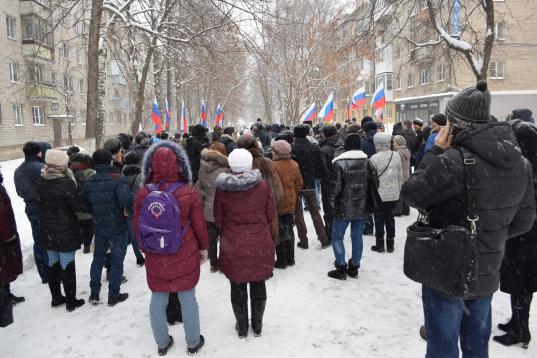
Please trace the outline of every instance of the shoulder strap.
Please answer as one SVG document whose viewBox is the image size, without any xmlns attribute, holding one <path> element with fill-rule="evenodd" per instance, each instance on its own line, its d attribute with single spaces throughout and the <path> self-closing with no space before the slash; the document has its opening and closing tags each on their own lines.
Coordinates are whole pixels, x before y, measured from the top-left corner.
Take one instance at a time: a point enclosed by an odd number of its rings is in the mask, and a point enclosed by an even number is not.
<svg viewBox="0 0 537 358">
<path fill-rule="evenodd" d="M 150 183 L 145 185 L 146 188 L 149 192 L 156 191 L 159 189 L 157 185 L 153 183 Z"/>
<path fill-rule="evenodd" d="M 173 182 L 166 190 L 166 192 L 170 193 L 174 193 L 175 191 L 185 185 L 181 182 Z"/>
<path fill-rule="evenodd" d="M 477 215 L 477 194 L 476 165 L 476 160 L 474 156 L 467 151 L 462 148 L 458 148 L 461 154 L 463 161 L 465 169 L 466 179 L 466 186 L 468 206 L 468 215 L 467 219 L 470 223 L 472 234 L 476 234 L 476 222 L 480 219 Z"/>
<path fill-rule="evenodd" d="M 379 178 L 386 172 L 389 167 L 389 166 L 391 163 L 393 157 L 393 153 L 395 152 L 391 151 L 391 154 L 390 159 L 387 165 L 384 169 L 381 174 L 378 175 Z"/>
</svg>

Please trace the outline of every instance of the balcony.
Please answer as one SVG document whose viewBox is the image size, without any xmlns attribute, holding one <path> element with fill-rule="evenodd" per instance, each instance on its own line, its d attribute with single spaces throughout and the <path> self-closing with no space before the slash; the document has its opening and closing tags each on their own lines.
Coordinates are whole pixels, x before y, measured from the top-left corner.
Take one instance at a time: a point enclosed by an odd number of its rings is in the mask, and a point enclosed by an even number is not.
<svg viewBox="0 0 537 358">
<path fill-rule="evenodd" d="M 22 33 L 23 55 L 32 59 L 43 60 L 47 62 L 53 62 L 55 50 L 54 46 L 53 29 L 49 21 L 36 14 L 28 14 L 21 17 Z"/>
<path fill-rule="evenodd" d="M 432 46 L 428 46 L 424 47 L 418 47 L 410 51 L 410 58 L 411 62 L 434 62 L 435 59 L 433 53 L 433 47 Z"/>
<path fill-rule="evenodd" d="M 127 81 L 126 80 L 121 74 L 112 74 L 111 77 L 111 81 L 113 85 L 127 85 Z"/>
<path fill-rule="evenodd" d="M 112 105 L 114 109 L 123 109 L 128 110 L 129 108 L 129 101 L 121 98 L 115 97 L 113 98 L 112 99 Z"/>
<path fill-rule="evenodd" d="M 26 82 L 26 94 L 29 100 L 59 100 L 60 94 L 55 84 L 44 82 Z"/>
<path fill-rule="evenodd" d="M 49 0 L 20 0 L 20 10 L 21 16 L 30 15 L 37 15 L 44 18 L 49 18 L 51 14 L 51 10 L 49 6 Z"/>
</svg>

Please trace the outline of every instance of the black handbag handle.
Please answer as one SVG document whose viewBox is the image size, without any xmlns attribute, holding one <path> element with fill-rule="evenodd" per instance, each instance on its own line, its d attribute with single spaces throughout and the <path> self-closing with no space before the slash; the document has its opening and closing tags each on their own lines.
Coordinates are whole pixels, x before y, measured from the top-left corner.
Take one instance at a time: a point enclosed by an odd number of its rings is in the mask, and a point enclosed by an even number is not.
<svg viewBox="0 0 537 358">
<path fill-rule="evenodd" d="M 477 212 L 477 197 L 478 189 L 477 191 L 476 168 L 476 158 L 467 151 L 460 147 L 459 146 L 458 150 L 461 154 L 463 160 L 466 176 L 466 186 L 468 206 L 468 214 L 467 219 L 470 223 L 471 234 L 475 235 L 477 231 L 476 223 L 479 219 Z"/>
</svg>

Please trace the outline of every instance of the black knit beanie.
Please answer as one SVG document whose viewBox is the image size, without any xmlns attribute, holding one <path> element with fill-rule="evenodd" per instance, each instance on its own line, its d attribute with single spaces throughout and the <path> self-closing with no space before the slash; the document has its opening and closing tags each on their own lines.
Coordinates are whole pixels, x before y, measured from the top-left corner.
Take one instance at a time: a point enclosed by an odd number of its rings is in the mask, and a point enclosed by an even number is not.
<svg viewBox="0 0 537 358">
<path fill-rule="evenodd" d="M 360 150 L 361 146 L 361 139 L 359 134 L 353 134 L 355 133 L 347 135 L 347 136 L 345 140 L 345 144 L 344 145 L 345 151 L 354 150 Z"/>
<path fill-rule="evenodd" d="M 92 155 L 92 158 L 95 165 L 111 165 L 112 159 L 112 154 L 106 149 L 98 149 L 100 150 L 96 150 Z"/>
<path fill-rule="evenodd" d="M 449 121 L 451 121 L 455 127 L 466 128 L 476 125 L 488 123 L 490 120 L 490 113 L 491 97 L 490 93 L 487 89 L 487 83 L 484 81 L 479 81 L 476 85 L 465 89 L 448 101 L 446 108 L 445 113 Z"/>
<path fill-rule="evenodd" d="M 310 129 L 311 128 L 307 125 L 305 125 L 301 124 L 303 125 L 298 125 L 294 127 L 294 136 L 297 138 L 305 138 L 308 136 Z"/>
</svg>

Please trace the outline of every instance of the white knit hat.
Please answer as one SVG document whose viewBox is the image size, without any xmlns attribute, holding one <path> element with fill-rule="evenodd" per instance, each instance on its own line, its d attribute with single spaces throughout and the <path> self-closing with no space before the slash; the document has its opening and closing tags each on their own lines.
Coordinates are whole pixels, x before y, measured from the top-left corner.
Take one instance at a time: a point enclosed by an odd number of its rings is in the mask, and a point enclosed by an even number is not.
<svg viewBox="0 0 537 358">
<path fill-rule="evenodd" d="M 252 170 L 253 157 L 249 151 L 245 149 L 240 148 L 232 151 L 228 157 L 228 162 L 229 166 L 234 173 L 240 173 Z"/>
<path fill-rule="evenodd" d="M 45 163 L 49 165 L 52 165 L 58 167 L 66 167 L 68 166 L 69 158 L 65 151 L 54 149 L 50 149 L 46 151 L 45 158 Z"/>
</svg>

